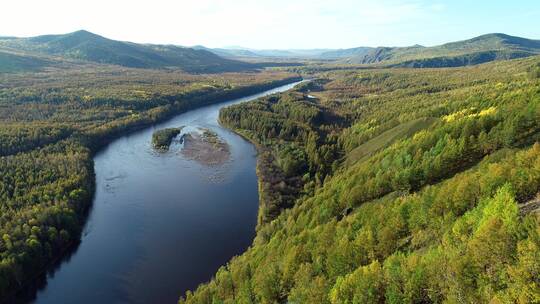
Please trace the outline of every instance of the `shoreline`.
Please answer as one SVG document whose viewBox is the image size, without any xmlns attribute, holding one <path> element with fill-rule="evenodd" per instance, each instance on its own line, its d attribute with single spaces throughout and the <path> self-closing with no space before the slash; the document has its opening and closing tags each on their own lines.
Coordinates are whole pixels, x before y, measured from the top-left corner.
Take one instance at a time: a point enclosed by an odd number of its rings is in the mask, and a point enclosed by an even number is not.
<svg viewBox="0 0 540 304">
<path fill-rule="evenodd" d="M 257 154 L 256 157 L 256 171 L 258 188 L 259 198 L 256 231 L 258 231 L 261 225 L 272 221 L 275 218 L 271 218 L 267 221 L 265 212 L 268 208 L 270 192 L 266 190 L 265 183 L 269 182 L 270 177 L 265 174 L 265 163 L 273 163 L 275 157 L 269 148 L 262 145 L 251 138 L 245 130 L 238 129 L 222 121 L 218 115 L 218 120 L 219 125 L 229 130 L 252 144 L 256 149 Z M 309 81 L 312 79 L 304 79 L 300 83 Z"/>
</svg>

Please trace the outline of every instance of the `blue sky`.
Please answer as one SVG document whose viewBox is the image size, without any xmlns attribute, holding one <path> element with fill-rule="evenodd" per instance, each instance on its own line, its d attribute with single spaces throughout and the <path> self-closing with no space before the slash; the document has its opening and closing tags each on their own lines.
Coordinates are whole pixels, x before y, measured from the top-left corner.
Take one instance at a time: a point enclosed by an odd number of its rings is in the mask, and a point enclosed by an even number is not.
<svg viewBox="0 0 540 304">
<path fill-rule="evenodd" d="M 204 45 L 212 47 L 235 46 L 282 49 L 295 48 L 344 48 L 360 46 L 403 46 L 415 44 L 435 45 L 450 41 L 461 40 L 487 33 L 500 32 L 529 38 L 540 39 L 540 0 L 490 0 L 451 1 L 445 0 L 278 0 L 159 0 L 144 1 L 134 0 L 97 0 L 89 1 L 67 0 L 1 0 L 2 16 L 0 20 L 0 35 L 27 36 L 54 33 L 63 33 L 84 29 L 115 39 L 146 43 L 161 43 L 185 45 Z"/>
</svg>

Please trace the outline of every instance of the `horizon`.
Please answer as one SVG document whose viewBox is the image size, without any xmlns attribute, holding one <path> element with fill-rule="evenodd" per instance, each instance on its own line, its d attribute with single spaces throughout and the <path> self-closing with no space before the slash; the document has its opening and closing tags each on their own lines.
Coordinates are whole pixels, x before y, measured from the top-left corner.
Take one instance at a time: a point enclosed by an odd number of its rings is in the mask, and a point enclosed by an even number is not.
<svg viewBox="0 0 540 304">
<path fill-rule="evenodd" d="M 247 0 L 224 1 L 216 0 L 202 0 L 197 2 L 156 0 L 150 6 L 141 1 L 118 1 L 111 3 L 101 0 L 97 0 L 90 4 L 79 1 L 56 0 L 48 2 L 8 0 L 3 7 L 11 13 L 0 19 L 0 28 L 12 30 L 0 33 L 3 37 L 29 37 L 51 34 L 64 34 L 83 29 L 110 39 L 149 44 L 169 44 L 191 47 L 199 45 L 211 48 L 229 48 L 240 45 L 243 49 L 274 50 L 344 49 L 359 47 L 375 47 L 382 46 L 399 47 L 415 45 L 432 46 L 443 44 L 447 42 L 464 40 L 490 33 L 499 33 L 532 39 L 540 37 L 540 6 L 533 0 L 520 1 L 519 7 L 512 3 L 493 3 L 489 1 L 477 1 L 472 3 L 462 0 L 457 1 L 395 0 L 374 1 L 370 0 L 339 0 L 335 2 L 298 0 L 293 2 L 282 0 L 252 3 Z"/>
</svg>

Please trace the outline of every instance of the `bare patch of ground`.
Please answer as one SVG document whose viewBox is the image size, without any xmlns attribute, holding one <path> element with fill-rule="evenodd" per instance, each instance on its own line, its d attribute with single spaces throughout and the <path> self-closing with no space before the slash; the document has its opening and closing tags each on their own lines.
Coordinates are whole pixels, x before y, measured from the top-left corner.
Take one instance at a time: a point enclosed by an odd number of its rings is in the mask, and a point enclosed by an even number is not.
<svg viewBox="0 0 540 304">
<path fill-rule="evenodd" d="M 525 215 L 531 213 L 535 213 L 540 214 L 540 193 L 538 193 L 535 198 L 525 203 L 520 205 L 520 214 Z"/>
<path fill-rule="evenodd" d="M 220 166 L 230 160 L 231 154 L 229 145 L 225 142 L 215 133 L 205 128 L 201 134 L 195 133 L 188 133 L 183 136 L 183 148 L 181 152 L 186 158 L 194 160 L 206 166 Z"/>
</svg>

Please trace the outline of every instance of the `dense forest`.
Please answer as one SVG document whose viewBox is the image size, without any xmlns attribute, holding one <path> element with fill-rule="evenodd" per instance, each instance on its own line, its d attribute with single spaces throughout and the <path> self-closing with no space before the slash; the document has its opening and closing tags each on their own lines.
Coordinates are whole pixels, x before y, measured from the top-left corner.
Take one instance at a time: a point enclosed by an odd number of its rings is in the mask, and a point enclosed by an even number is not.
<svg viewBox="0 0 540 304">
<path fill-rule="evenodd" d="M 0 220 L 0 301 L 16 291 L 28 280 L 43 272 L 46 266 L 79 240 L 82 226 L 94 192 L 93 154 L 101 147 L 117 136 L 153 123 L 174 114 L 196 107 L 261 91 L 298 80 L 297 75 L 286 72 L 268 71 L 239 74 L 192 75 L 177 71 L 167 71 L 134 69 L 112 66 L 88 64 L 76 65 L 69 64 L 37 72 L 0 74 Z"/>
<path fill-rule="evenodd" d="M 259 213 L 259 226 L 272 220 L 278 215 L 281 209 L 291 207 L 296 197 L 305 190 L 314 189 L 316 185 L 321 185 L 326 175 L 338 166 L 339 153 L 337 131 L 343 121 L 328 108 L 314 102 L 303 93 L 295 91 L 263 98 L 255 102 L 231 106 L 221 110 L 219 119 L 221 123 L 234 129 L 241 134 L 255 142 L 259 148 L 258 166 L 260 204 Z M 312 85 L 303 83 L 301 87 Z"/>
<path fill-rule="evenodd" d="M 259 169 L 261 204 L 257 235 L 252 247 L 220 269 L 212 280 L 182 297 L 178 303 L 528 303 L 540 303 L 540 230 L 538 205 L 540 191 L 540 57 L 497 62 L 470 67 L 438 69 L 374 68 L 343 69 L 320 66 L 307 66 L 295 69 L 313 80 L 297 86 L 295 90 L 223 109 L 220 114 L 220 121 L 254 142 L 260 150 Z"/>
</svg>

